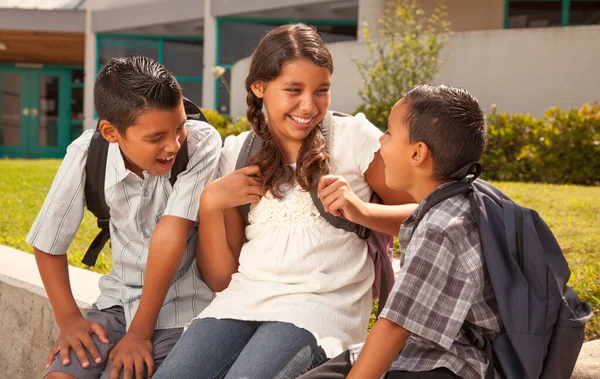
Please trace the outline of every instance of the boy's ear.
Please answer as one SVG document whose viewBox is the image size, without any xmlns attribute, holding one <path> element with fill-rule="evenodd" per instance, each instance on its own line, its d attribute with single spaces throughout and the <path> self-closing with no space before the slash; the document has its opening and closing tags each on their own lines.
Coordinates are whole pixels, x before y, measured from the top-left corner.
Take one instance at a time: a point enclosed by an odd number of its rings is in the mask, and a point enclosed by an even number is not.
<svg viewBox="0 0 600 379">
<path fill-rule="evenodd" d="M 262 81 L 258 80 L 251 84 L 251 89 L 254 95 L 259 98 L 262 99 L 264 96 L 265 83 Z"/>
<path fill-rule="evenodd" d="M 109 122 L 105 120 L 101 120 L 99 126 L 100 131 L 103 137 L 110 143 L 114 143 L 118 142 L 118 140 L 119 132 L 117 128 Z"/>
<path fill-rule="evenodd" d="M 411 165 L 414 167 L 418 167 L 423 165 L 431 155 L 431 152 L 427 145 L 423 142 L 418 142 L 414 145 L 411 160 Z"/>
</svg>

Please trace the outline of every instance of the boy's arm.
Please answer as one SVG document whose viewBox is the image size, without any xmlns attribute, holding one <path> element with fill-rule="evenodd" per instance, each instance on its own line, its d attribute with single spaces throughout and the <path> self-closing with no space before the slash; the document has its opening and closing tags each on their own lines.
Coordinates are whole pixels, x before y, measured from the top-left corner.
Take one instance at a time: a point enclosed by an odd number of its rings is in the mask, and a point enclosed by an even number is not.
<svg viewBox="0 0 600 379">
<path fill-rule="evenodd" d="M 398 355 L 410 333 L 409 331 L 394 323 L 386 319 L 380 318 L 373 327 L 361 351 L 357 360 L 347 378 L 352 379 L 378 379 L 385 373 L 392 362 Z"/>
<path fill-rule="evenodd" d="M 476 290 L 470 278 L 457 256 L 467 245 L 457 245 L 456 240 L 452 239 L 453 234 L 452 225 L 444 228 L 437 224 L 432 224 L 425 219 L 414 232 L 404 252 L 404 261 L 385 306 L 360 353 L 355 367 L 351 372 L 351 378 L 379 378 L 388 368 L 401 351 L 408 337 L 413 334 L 449 349 L 462 327 Z M 476 238 L 477 230 L 462 231 L 464 240 L 472 240 Z M 445 304 L 436 307 L 435 304 Z"/>
<path fill-rule="evenodd" d="M 406 193 L 395 191 L 386 186 L 384 176 L 384 168 L 380 153 L 376 152 L 373 160 L 365 173 L 365 177 L 370 186 L 382 199 L 386 205 L 364 202 L 358 198 L 349 185 L 341 176 L 327 175 L 321 178 L 318 189 L 320 199 L 323 203 L 325 210 L 336 216 L 343 214 L 345 218 L 352 222 L 362 225 L 370 229 L 394 236 L 398 235 L 401 223 L 412 214 L 417 207 L 411 196 Z"/>
<path fill-rule="evenodd" d="M 68 269 L 68 263 L 66 255 L 50 255 L 34 247 L 34 253 L 42 281 L 52 307 L 56 322 L 61 331 L 54 345 L 48 354 L 46 368 L 50 365 L 55 356 L 59 351 L 64 365 L 70 364 L 69 351 L 72 347 L 83 368 L 90 366 L 84 348 L 88 351 L 96 363 L 101 362 L 101 357 L 94 343 L 91 338 L 91 334 L 96 334 L 102 343 L 109 343 L 106 332 L 100 324 L 84 319 L 74 299 L 70 285 Z"/>
<path fill-rule="evenodd" d="M 193 225 L 193 221 L 173 216 L 163 216 L 154 230 L 151 237 L 144 283 L 139 307 L 125 336 L 110 352 L 108 360 L 113 362 L 110 378 L 118 378 L 121 371 L 135 370 L 137 377 L 144 377 L 144 363 L 146 364 L 149 377 L 153 374 L 154 370 L 152 337 L 157 319 L 173 278 L 181 262 L 185 250 L 189 230 Z"/>
<path fill-rule="evenodd" d="M 143 376 L 145 362 L 148 370 L 148 376 L 152 376 L 154 368 L 152 354 L 153 349 L 152 340 L 155 325 L 162 306 L 176 272 L 180 265 L 186 248 L 189 230 L 197 219 L 200 193 L 214 177 L 220 156 L 221 138 L 214 128 L 204 122 L 203 125 L 189 130 L 187 135 L 189 160 L 186 170 L 179 174 L 167 203 L 164 213 L 152 234 L 150 242 L 142 292 L 138 309 L 126 334 L 109 355 L 109 361 L 114 361 L 109 378 L 118 378 L 120 371 L 130 372 L 134 370 L 138 374 Z"/>
</svg>

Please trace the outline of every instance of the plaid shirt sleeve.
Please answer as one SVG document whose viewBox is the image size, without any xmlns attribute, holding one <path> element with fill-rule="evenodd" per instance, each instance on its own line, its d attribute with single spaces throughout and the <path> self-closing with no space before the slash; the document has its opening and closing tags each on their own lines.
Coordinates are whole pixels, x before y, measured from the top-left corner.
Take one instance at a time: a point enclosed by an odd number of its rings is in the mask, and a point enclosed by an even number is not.
<svg viewBox="0 0 600 379">
<path fill-rule="evenodd" d="M 460 261 L 459 253 L 467 247 L 458 243 L 448 231 L 438 227 L 432 227 L 421 224 L 415 231 L 404 253 L 403 263 L 389 298 L 380 316 L 401 326 L 414 334 L 438 344 L 448 350 L 459 333 L 476 293 L 474 286 Z"/>
</svg>

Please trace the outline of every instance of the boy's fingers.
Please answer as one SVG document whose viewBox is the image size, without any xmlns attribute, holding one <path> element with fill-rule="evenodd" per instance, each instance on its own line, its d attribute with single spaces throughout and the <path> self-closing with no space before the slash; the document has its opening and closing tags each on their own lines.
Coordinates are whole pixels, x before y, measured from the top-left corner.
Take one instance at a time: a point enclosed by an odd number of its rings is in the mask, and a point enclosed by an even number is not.
<svg viewBox="0 0 600 379">
<path fill-rule="evenodd" d="M 59 351 L 59 353 L 61 357 L 61 361 L 64 367 L 65 366 L 70 364 L 69 348 L 61 348 Z"/>
<path fill-rule="evenodd" d="M 48 368 L 51 364 L 58 351 L 58 348 L 56 344 L 50 349 L 50 350 L 47 357 L 47 361 L 46 368 Z"/>
<path fill-rule="evenodd" d="M 149 353 L 144 359 L 146 364 L 147 370 L 147 377 L 150 378 L 153 376 L 154 372 L 154 362 L 153 358 Z"/>
<path fill-rule="evenodd" d="M 326 187 L 337 180 L 338 178 L 338 176 L 330 175 L 324 175 L 319 179 L 318 186 L 318 193 L 320 193 L 322 189 Z"/>
<path fill-rule="evenodd" d="M 144 379 L 144 360 L 141 356 L 137 356 L 134 362 L 135 370 L 135 378 L 138 379 Z"/>
<path fill-rule="evenodd" d="M 80 363 L 83 368 L 87 368 L 89 365 L 88 359 L 83 346 L 79 340 L 78 343 L 72 345 L 72 348 Z"/>
<path fill-rule="evenodd" d="M 97 347 L 91 338 L 91 337 L 87 336 L 82 339 L 82 343 L 84 347 L 85 347 L 92 357 L 95 363 L 100 363 L 101 361 L 101 356 L 97 348 Z"/>
<path fill-rule="evenodd" d="M 119 361 L 113 361 L 112 367 L 111 367 L 109 379 L 119 379 L 120 374 L 123 367 L 122 363 L 119 359 Z"/>
<path fill-rule="evenodd" d="M 108 335 L 106 331 L 102 325 L 98 323 L 92 321 L 91 325 L 91 329 L 92 333 L 96 335 L 99 338 L 100 342 L 107 344 L 109 343 Z"/>
</svg>

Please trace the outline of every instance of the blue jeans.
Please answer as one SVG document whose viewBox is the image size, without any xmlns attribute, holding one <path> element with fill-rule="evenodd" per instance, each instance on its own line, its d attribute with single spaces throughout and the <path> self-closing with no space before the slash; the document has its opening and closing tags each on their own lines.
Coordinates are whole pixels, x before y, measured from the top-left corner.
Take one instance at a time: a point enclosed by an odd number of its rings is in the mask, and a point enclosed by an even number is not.
<svg viewBox="0 0 600 379">
<path fill-rule="evenodd" d="M 317 366 L 326 360 L 326 355 L 311 333 L 288 323 L 278 322 L 258 322 L 224 319 L 207 318 L 195 320 L 174 347 L 153 377 L 155 379 L 183 379 L 190 378 L 215 379 L 219 378 L 236 379 L 290 379 L 295 378 Z"/>
</svg>

